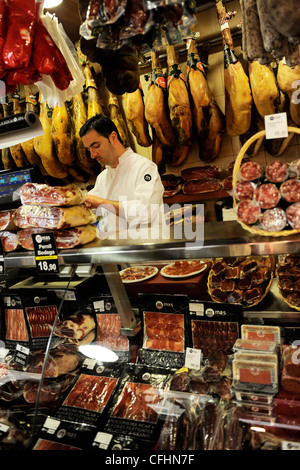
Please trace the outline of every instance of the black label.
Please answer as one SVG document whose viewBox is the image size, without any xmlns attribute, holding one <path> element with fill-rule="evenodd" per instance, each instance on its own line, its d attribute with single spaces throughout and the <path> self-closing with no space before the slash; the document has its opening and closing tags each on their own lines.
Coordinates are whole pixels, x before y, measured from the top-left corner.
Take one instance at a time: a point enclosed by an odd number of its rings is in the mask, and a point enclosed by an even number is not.
<svg viewBox="0 0 300 470">
<path fill-rule="evenodd" d="M 151 181 L 152 178 L 150 174 L 146 174 L 144 177 L 144 180 L 147 181 Z"/>
<path fill-rule="evenodd" d="M 53 232 L 45 232 L 41 233 L 37 233 L 32 235 L 35 253 L 36 265 L 38 274 L 48 275 L 49 274 L 55 274 L 59 273 L 58 257 L 57 254 L 55 238 Z"/>
</svg>

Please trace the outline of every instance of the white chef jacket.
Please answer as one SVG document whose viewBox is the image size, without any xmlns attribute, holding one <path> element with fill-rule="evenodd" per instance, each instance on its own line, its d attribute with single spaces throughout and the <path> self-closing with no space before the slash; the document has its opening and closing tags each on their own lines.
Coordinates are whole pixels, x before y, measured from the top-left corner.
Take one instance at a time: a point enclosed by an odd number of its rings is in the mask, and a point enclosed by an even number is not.
<svg viewBox="0 0 300 470">
<path fill-rule="evenodd" d="M 165 227 L 165 222 L 163 204 L 163 196 L 164 188 L 159 175 L 157 165 L 150 160 L 134 152 L 131 148 L 127 148 L 125 152 L 119 157 L 119 162 L 116 168 L 108 166 L 98 175 L 94 187 L 89 194 L 113 201 L 119 201 L 123 203 L 125 218 L 117 216 L 114 211 L 109 211 L 102 207 L 97 208 L 97 215 L 103 216 L 99 226 L 100 232 L 106 232 L 111 233 L 129 229 L 144 228 L 151 228 L 154 234 L 157 227 Z"/>
</svg>

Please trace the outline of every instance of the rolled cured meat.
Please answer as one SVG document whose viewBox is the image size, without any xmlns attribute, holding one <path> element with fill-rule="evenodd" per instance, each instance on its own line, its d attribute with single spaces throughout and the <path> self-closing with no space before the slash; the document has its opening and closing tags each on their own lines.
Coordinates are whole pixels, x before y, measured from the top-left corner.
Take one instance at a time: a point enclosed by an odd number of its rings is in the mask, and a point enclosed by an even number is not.
<svg viewBox="0 0 300 470">
<path fill-rule="evenodd" d="M 280 231 L 284 229 L 287 223 L 287 220 L 286 215 L 284 210 L 278 207 L 274 207 L 276 208 L 266 210 L 262 215 L 260 222 L 261 225 L 264 230 L 270 232 L 276 232 Z"/>
<path fill-rule="evenodd" d="M 66 249 L 73 248 L 79 245 L 84 245 L 91 242 L 96 238 L 97 234 L 97 230 L 96 226 L 91 224 L 81 226 L 62 230 L 55 230 L 53 231 L 57 249 Z M 32 228 L 28 228 L 17 231 L 18 241 L 22 248 L 32 251 L 34 248 L 32 237 L 32 234 L 45 232 L 49 229 Z"/>
<path fill-rule="evenodd" d="M 18 208 L 15 213 L 15 223 L 20 228 L 30 228 L 32 227 L 52 229 L 61 229 L 90 224 L 96 222 L 96 215 L 88 208 L 84 205 L 80 205 L 68 207 L 51 207 L 36 205 L 23 205 Z"/>
<path fill-rule="evenodd" d="M 237 208 L 237 218 L 239 221 L 248 225 L 252 225 L 256 223 L 259 219 L 261 212 L 261 210 L 257 203 L 256 203 L 252 200 L 245 200 L 238 203 Z"/>
<path fill-rule="evenodd" d="M 300 201 L 300 180 L 296 179 L 289 179 L 281 184 L 280 189 L 280 193 L 282 197 L 286 202 L 291 203 L 297 202 Z"/>
<path fill-rule="evenodd" d="M 238 181 L 235 188 L 235 193 L 238 200 L 252 199 L 252 198 L 254 194 L 255 187 L 253 183 L 249 181 Z"/>
<path fill-rule="evenodd" d="M 240 168 L 240 174 L 242 179 L 246 181 L 253 181 L 260 178 L 262 175 L 262 169 L 261 165 L 257 162 L 253 161 L 249 161 L 244 163 L 243 163 Z"/>
<path fill-rule="evenodd" d="M 280 183 L 284 181 L 288 178 L 288 167 L 287 163 L 277 160 L 275 160 L 267 165 L 265 175 L 266 173 L 266 178 L 271 182 L 276 183 Z"/>
<path fill-rule="evenodd" d="M 299 230 L 300 228 L 300 202 L 294 202 L 296 203 L 290 205 L 286 210 L 287 221 L 293 229 Z"/>
<path fill-rule="evenodd" d="M 255 200 L 260 207 L 260 208 L 265 209 L 270 209 L 275 207 L 278 203 L 280 199 L 280 194 L 279 190 L 274 183 L 265 183 L 261 185 L 255 190 L 254 195 Z"/>
<path fill-rule="evenodd" d="M 31 183 L 25 183 L 20 190 L 20 196 L 22 204 L 58 206 L 71 206 L 83 204 L 85 196 L 85 192 L 75 185 L 59 186 L 50 186 L 45 184 Z"/>
</svg>

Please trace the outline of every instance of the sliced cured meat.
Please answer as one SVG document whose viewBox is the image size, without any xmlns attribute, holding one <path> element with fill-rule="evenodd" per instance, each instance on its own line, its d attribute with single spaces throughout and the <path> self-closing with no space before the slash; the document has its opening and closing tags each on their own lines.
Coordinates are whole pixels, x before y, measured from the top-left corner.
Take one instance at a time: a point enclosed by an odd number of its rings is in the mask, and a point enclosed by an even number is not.
<svg viewBox="0 0 300 470">
<path fill-rule="evenodd" d="M 265 175 L 268 180 L 273 183 L 280 183 L 284 181 L 288 178 L 288 165 L 284 162 L 277 160 L 275 160 L 268 164 L 266 168 Z"/>
<path fill-rule="evenodd" d="M 239 278 L 240 274 L 240 267 L 238 266 L 234 266 L 232 267 L 228 267 L 225 272 L 225 279 L 235 279 Z"/>
<path fill-rule="evenodd" d="M 63 403 L 64 406 L 69 406 L 91 410 L 95 412 L 101 412 L 109 399 L 117 383 L 117 378 L 92 376 L 85 374 L 81 374 L 78 380 L 68 395 Z"/>
<path fill-rule="evenodd" d="M 186 181 L 201 179 L 206 178 L 216 178 L 216 179 L 220 178 L 221 174 L 221 170 L 219 166 L 207 165 L 202 165 L 204 166 L 200 166 L 187 168 L 181 171 L 181 177 Z"/>
<path fill-rule="evenodd" d="M 286 209 L 286 213 L 287 221 L 293 229 L 298 230 L 300 229 L 300 202 L 296 202 L 292 204 Z"/>
<path fill-rule="evenodd" d="M 186 194 L 198 194 L 202 193 L 218 191 L 222 189 L 222 184 L 220 180 L 213 178 L 209 178 L 207 179 L 203 179 L 187 181 L 187 182 L 183 184 L 182 189 L 183 193 Z"/>
<path fill-rule="evenodd" d="M 228 292 L 225 292 L 220 289 L 220 288 L 216 288 L 211 290 L 211 296 L 212 300 L 219 302 L 224 302 L 226 301 L 228 296 Z"/>
<path fill-rule="evenodd" d="M 51 334 L 51 329 L 55 319 L 57 311 L 56 306 L 37 306 L 33 307 L 26 307 L 25 311 L 29 325 L 31 334 L 31 337 L 47 337 Z"/>
<path fill-rule="evenodd" d="M 249 161 L 244 163 L 243 163 L 240 168 L 240 174 L 243 180 L 248 181 L 254 181 L 262 177 L 262 169 L 261 165 L 257 162 L 253 161 Z"/>
<path fill-rule="evenodd" d="M 280 189 L 280 193 L 282 197 L 285 201 L 289 203 L 293 203 L 299 201 L 300 201 L 300 180 L 296 179 L 289 179 L 281 184 Z"/>
<path fill-rule="evenodd" d="M 256 189 L 254 193 L 254 197 L 256 202 L 259 206 L 260 208 L 265 209 L 269 209 L 273 208 L 277 205 L 280 200 L 280 193 L 278 188 L 272 183 L 265 183 L 256 188 Z"/>
<path fill-rule="evenodd" d="M 255 187 L 253 183 L 249 181 L 238 181 L 235 188 L 235 193 L 236 197 L 239 201 L 253 198 Z"/>
<path fill-rule="evenodd" d="M 261 212 L 261 210 L 259 206 L 255 201 L 251 200 L 246 200 L 239 202 L 237 206 L 237 218 L 239 221 L 248 225 L 252 225 L 256 223 L 259 219 Z"/>
<path fill-rule="evenodd" d="M 138 421 L 143 421 L 155 423 L 158 418 L 157 408 L 163 397 L 159 392 L 159 390 L 147 384 L 128 382 L 125 386 L 113 411 L 110 416 Z"/>
<path fill-rule="evenodd" d="M 52 351 L 49 355 L 47 360 L 47 364 L 45 372 L 45 378 L 55 378 L 65 374 L 69 373 L 77 368 L 81 361 L 81 357 L 77 353 L 61 351 L 57 349 Z M 35 373 L 41 373 L 43 367 L 45 356 L 44 351 L 36 351 L 30 358 L 28 368 L 28 372 Z"/>
<path fill-rule="evenodd" d="M 20 196 L 22 204 L 44 205 L 55 206 L 71 206 L 83 204 L 85 196 L 85 192 L 75 185 L 61 186 L 49 186 L 45 184 L 27 183 L 20 188 Z"/>
<path fill-rule="evenodd" d="M 27 327 L 24 315 L 23 309 L 5 309 L 6 338 L 7 340 L 22 341 L 28 341 L 29 339 Z"/>
<path fill-rule="evenodd" d="M 96 221 L 96 217 L 91 210 L 84 205 L 65 207 L 50 207 L 35 205 L 28 205 L 21 205 L 16 211 L 15 216 L 15 223 L 20 228 L 29 228 L 34 227 L 52 229 L 61 229 L 85 225 Z"/>
<path fill-rule="evenodd" d="M 287 223 L 287 219 L 285 211 L 281 208 L 275 207 L 276 208 L 266 210 L 262 215 L 260 221 L 260 223 L 263 229 L 268 232 L 276 232 L 280 231 L 284 229 Z"/>
</svg>

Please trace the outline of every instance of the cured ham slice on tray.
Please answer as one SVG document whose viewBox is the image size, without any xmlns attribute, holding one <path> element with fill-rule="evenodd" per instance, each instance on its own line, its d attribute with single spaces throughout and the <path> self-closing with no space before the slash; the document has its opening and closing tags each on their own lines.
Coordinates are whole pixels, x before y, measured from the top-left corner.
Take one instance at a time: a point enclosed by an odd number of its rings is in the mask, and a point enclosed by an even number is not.
<svg viewBox="0 0 300 470">
<path fill-rule="evenodd" d="M 29 337 L 23 309 L 11 309 L 7 308 L 5 311 L 6 335 L 6 340 L 24 341 L 28 341 Z"/>
<path fill-rule="evenodd" d="M 87 409 L 96 412 L 101 412 L 105 406 L 109 399 L 119 379 L 107 377 L 101 377 L 84 374 L 81 374 L 78 380 L 62 404 L 65 406 L 69 406 Z"/>
<path fill-rule="evenodd" d="M 152 386 L 147 384 L 129 382 L 126 383 L 117 403 L 112 412 L 111 416 L 126 419 L 138 421 L 145 421 L 155 423 L 158 419 L 158 413 L 155 409 L 162 400 L 162 396 L 159 392 L 159 390 Z"/>
<path fill-rule="evenodd" d="M 97 344 L 111 349 L 114 351 L 127 351 L 129 347 L 129 342 L 128 337 L 122 336 L 120 332 L 122 325 L 121 319 L 119 314 L 101 314 L 103 313 L 97 315 Z"/>
</svg>

